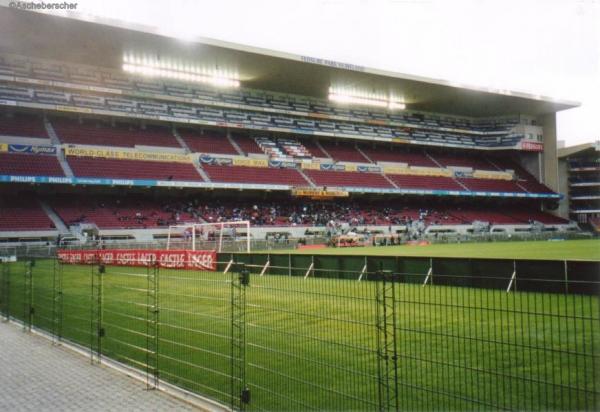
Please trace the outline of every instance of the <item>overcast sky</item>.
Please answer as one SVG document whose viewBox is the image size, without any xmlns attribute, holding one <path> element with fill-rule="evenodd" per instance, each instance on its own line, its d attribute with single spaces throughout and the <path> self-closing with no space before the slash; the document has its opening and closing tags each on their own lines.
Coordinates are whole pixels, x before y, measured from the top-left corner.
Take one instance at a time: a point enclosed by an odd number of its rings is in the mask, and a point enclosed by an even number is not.
<svg viewBox="0 0 600 412">
<path fill-rule="evenodd" d="M 220 0 L 210 1 L 188 0 L 79 0 L 78 11 L 149 25 L 183 38 L 206 37 L 399 72 L 457 81 L 470 84 L 519 90 L 582 102 L 582 107 L 558 113 L 559 140 L 566 140 L 568 145 L 600 140 L 600 0 L 531 0 L 499 1 L 371 0 Z"/>
</svg>

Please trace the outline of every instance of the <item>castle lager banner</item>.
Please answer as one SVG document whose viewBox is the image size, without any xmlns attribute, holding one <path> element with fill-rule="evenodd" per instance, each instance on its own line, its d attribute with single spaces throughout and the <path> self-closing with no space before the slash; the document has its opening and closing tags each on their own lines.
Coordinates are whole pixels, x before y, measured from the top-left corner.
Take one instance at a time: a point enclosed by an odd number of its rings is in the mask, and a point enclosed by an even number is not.
<svg viewBox="0 0 600 412">
<path fill-rule="evenodd" d="M 182 250 L 137 250 L 108 249 L 104 250 L 58 250 L 58 258 L 60 262 L 68 264 L 102 264 L 120 266 L 132 266 L 143 267 L 157 265 L 162 268 L 187 269 L 195 269 L 215 271 L 217 262 L 216 252 L 204 250 L 200 251 Z"/>
</svg>

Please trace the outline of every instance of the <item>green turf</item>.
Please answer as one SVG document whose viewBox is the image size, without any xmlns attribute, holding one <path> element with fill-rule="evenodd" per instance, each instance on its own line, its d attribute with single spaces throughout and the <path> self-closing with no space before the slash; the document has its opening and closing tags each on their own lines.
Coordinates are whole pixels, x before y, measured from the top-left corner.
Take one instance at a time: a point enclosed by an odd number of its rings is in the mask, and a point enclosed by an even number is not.
<svg viewBox="0 0 600 412">
<path fill-rule="evenodd" d="M 458 257 L 475 258 L 539 259 L 567 259 L 600 260 L 600 240 L 594 239 L 592 240 L 538 241 L 523 241 L 450 244 L 432 244 L 425 246 L 402 245 L 398 246 L 363 247 L 314 249 L 294 250 L 278 250 L 268 251 L 268 253 L 322 254 L 351 255 L 394 256 Z"/>
<path fill-rule="evenodd" d="M 388 330 L 396 335 L 400 408 L 413 410 L 552 409 L 594 409 L 598 407 L 598 350 L 600 334 L 598 297 L 526 292 L 507 293 L 499 290 L 444 286 L 397 284 L 395 288 L 396 327 Z M 385 370 L 378 369 L 377 282 L 253 275 L 246 291 L 246 379 L 251 392 L 250 410 L 376 410 L 379 404 L 378 380 Z M 232 295 L 231 276 L 220 273 L 161 270 L 159 286 L 160 325 L 159 368 L 163 379 L 225 403 L 229 403 L 230 377 Z M 102 344 L 104 354 L 142 369 L 147 359 L 146 320 L 147 286 L 146 269 L 108 267 L 103 279 L 103 326 L 107 332 Z M 64 265 L 62 280 L 62 338 L 86 345 L 90 344 L 90 266 Z M 35 326 L 56 332 L 53 319 L 53 262 L 39 260 L 34 268 L 33 297 Z M 23 263 L 11 264 L 11 313 L 18 318 L 23 317 Z"/>
</svg>

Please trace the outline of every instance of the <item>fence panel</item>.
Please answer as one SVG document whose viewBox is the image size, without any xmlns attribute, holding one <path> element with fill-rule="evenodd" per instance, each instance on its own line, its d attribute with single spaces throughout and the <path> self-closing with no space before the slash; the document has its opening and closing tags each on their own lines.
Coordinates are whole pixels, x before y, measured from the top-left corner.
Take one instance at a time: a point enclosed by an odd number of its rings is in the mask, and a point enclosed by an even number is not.
<svg viewBox="0 0 600 412">
<path fill-rule="evenodd" d="M 101 328 L 101 354 L 130 365 L 145 371 L 149 369 L 149 357 L 154 354 L 152 348 L 148 348 L 149 340 L 154 340 L 154 335 L 149 329 L 149 316 L 154 306 L 152 293 L 153 289 L 148 287 L 149 272 L 155 268 L 137 267 L 105 266 L 103 270 L 101 287 L 102 291 L 100 318 L 93 321 L 99 321 Z M 97 300 L 92 304 L 97 305 Z"/>
<path fill-rule="evenodd" d="M 158 297 L 160 311 L 158 324 L 159 334 L 158 356 L 159 372 L 161 378 L 188 390 L 195 392 L 229 405 L 237 405 L 238 396 L 232 396 L 232 355 L 232 308 L 233 302 L 232 281 L 237 274 L 237 267 L 232 267 L 229 273 L 188 270 L 160 269 Z"/>
<path fill-rule="evenodd" d="M 51 333 L 55 330 L 54 321 L 54 274 L 56 261 L 49 259 L 38 259 L 32 269 L 32 280 L 31 284 L 32 290 L 32 295 L 31 299 L 32 307 L 32 325 L 47 332 Z"/>
<path fill-rule="evenodd" d="M 252 276 L 247 290 L 246 337 L 246 376 L 251 395 L 250 410 L 372 410 L 379 409 L 377 360 L 375 283 L 314 277 L 303 278 L 294 276 Z"/>
<path fill-rule="evenodd" d="M 399 283 L 397 295 L 397 348 L 399 355 L 402 408 L 413 409 L 477 410 L 492 409 L 547 410 L 594 409 L 598 407 L 598 379 L 595 375 L 599 358 L 594 346 L 600 340 L 600 322 L 597 296 L 538 292 L 512 292 L 447 285 L 461 285 L 464 280 L 445 275 L 443 287 L 436 282 L 425 287 Z M 552 287 L 539 289 L 554 291 Z"/>
<path fill-rule="evenodd" d="M 89 348 L 92 342 L 92 335 L 91 326 L 92 318 L 91 314 L 93 301 L 92 298 L 92 276 L 98 268 L 94 265 L 87 266 L 83 265 L 72 265 L 59 263 L 58 274 L 61 281 L 56 285 L 57 291 L 60 295 L 59 301 L 57 303 L 60 313 L 57 317 L 58 327 L 58 336 L 59 340 L 66 340 L 79 345 Z"/>
</svg>

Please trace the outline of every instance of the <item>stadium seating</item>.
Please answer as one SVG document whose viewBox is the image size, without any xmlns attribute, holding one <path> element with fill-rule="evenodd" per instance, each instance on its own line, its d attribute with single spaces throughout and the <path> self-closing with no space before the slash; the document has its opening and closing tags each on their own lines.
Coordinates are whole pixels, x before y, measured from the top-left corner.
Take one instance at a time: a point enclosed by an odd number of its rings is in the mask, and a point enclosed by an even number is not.
<svg viewBox="0 0 600 412">
<path fill-rule="evenodd" d="M 12 116 L 4 115 L 0 113 L 0 135 L 43 138 L 47 139 L 48 135 L 41 116 L 25 114 L 16 114 Z"/>
<path fill-rule="evenodd" d="M 242 134 L 232 133 L 232 138 L 240 148 L 245 154 L 264 154 L 263 150 L 260 147 L 252 137 Z"/>
<path fill-rule="evenodd" d="M 465 189 L 457 183 L 454 179 L 447 177 L 421 176 L 388 174 L 387 176 L 401 189 L 412 189 L 435 190 L 443 190 L 464 191 Z"/>
<path fill-rule="evenodd" d="M 200 130 L 185 128 L 179 128 L 178 131 L 179 134 L 191 151 L 200 153 L 217 154 L 238 155 L 238 153 L 224 134 L 225 133 L 209 130 L 204 130 L 202 133 Z"/>
<path fill-rule="evenodd" d="M 14 153 L 0 153 L 0 175 L 36 176 L 42 176 L 63 177 L 64 173 L 56 156 L 46 155 L 41 155 Z"/>
<path fill-rule="evenodd" d="M 272 184 L 302 186 L 308 186 L 309 184 L 297 170 L 284 168 L 280 169 L 253 167 L 242 167 L 203 164 L 203 168 L 213 182 L 233 183 L 264 184 Z"/>
<path fill-rule="evenodd" d="M 518 220 L 522 223 L 530 223 L 536 221 L 540 222 L 544 224 L 564 224 L 568 223 L 568 220 L 546 213 L 542 212 L 538 210 L 526 209 L 526 210 L 514 208 L 510 208 L 503 211 L 506 215 Z"/>
<path fill-rule="evenodd" d="M 87 119 L 81 125 L 77 120 L 64 118 L 58 118 L 50 120 L 60 140 L 64 143 L 90 145 L 110 146 L 121 147 L 134 147 L 138 145 L 179 148 L 181 147 L 168 127 L 148 126 L 144 129 L 131 125 L 119 124 L 113 127 L 103 122 Z"/>
<path fill-rule="evenodd" d="M 59 197 L 51 198 L 49 202 L 55 211 L 68 226 L 79 223 L 94 223 L 100 228 L 132 228 L 136 229 L 163 227 L 173 224 L 187 222 L 211 222 L 239 220 L 249 220 L 253 226 L 325 226 L 332 221 L 345 222 L 353 226 L 368 225 L 409 225 L 415 221 L 421 221 L 428 225 L 469 225 L 476 221 L 483 221 L 492 224 L 530 224 L 535 220 L 547 224 L 563 224 L 567 221 L 530 208 L 519 209 L 511 208 L 494 209 L 475 206 L 456 206 L 412 204 L 408 202 L 395 202 L 390 204 L 355 202 L 304 202 L 300 200 L 290 200 L 285 202 L 252 200 L 244 202 L 233 200 L 222 201 L 216 200 L 207 201 L 196 197 L 190 200 L 180 199 L 165 199 L 161 201 L 146 198 L 126 197 L 77 197 L 75 202 L 72 197 Z"/>
<path fill-rule="evenodd" d="M 69 156 L 67 160 L 75 176 L 80 177 L 110 178 L 115 179 L 138 179 L 161 180 L 188 181 L 204 181 L 191 163 L 186 163 L 130 160 Z"/>
<path fill-rule="evenodd" d="M 519 186 L 515 181 L 507 180 L 490 179 L 468 178 L 461 178 L 456 179 L 471 191 L 492 192 L 510 192 L 519 193 L 524 192 L 524 189 Z"/>
<path fill-rule="evenodd" d="M 363 152 L 374 162 L 386 162 L 405 163 L 410 166 L 431 167 L 440 167 L 422 151 L 417 150 L 411 151 L 398 149 L 394 149 L 382 147 L 374 148 L 362 148 Z"/>
<path fill-rule="evenodd" d="M 458 219 L 464 224 L 469 224 L 475 221 L 488 222 L 491 224 L 522 224 L 523 222 L 516 218 L 507 215 L 498 211 L 478 209 L 473 207 L 458 207 L 448 212 L 453 216 Z"/>
<path fill-rule="evenodd" d="M 288 156 L 295 158 L 308 159 L 312 158 L 311 154 L 305 146 L 300 142 L 294 139 L 282 138 L 276 140 L 278 144 Z"/>
<path fill-rule="evenodd" d="M 554 191 L 549 188 L 545 185 L 541 183 L 536 181 L 534 177 L 526 180 L 518 180 L 518 184 L 528 192 L 531 193 L 554 193 Z"/>
<path fill-rule="evenodd" d="M 321 142 L 321 144 L 325 150 L 331 157 L 333 159 L 337 161 L 342 161 L 364 163 L 370 163 L 356 148 L 352 143 Z"/>
<path fill-rule="evenodd" d="M 306 170 L 305 170 L 304 172 L 317 186 L 338 187 L 352 187 L 375 188 L 394 188 L 382 175 L 374 173 L 345 172 L 341 171 Z"/>
<path fill-rule="evenodd" d="M 309 139 L 305 139 L 301 140 L 301 142 L 306 149 L 310 152 L 313 157 L 318 158 L 329 158 L 329 157 L 318 145 L 315 140 Z"/>
<path fill-rule="evenodd" d="M 54 210 L 67 226 L 82 223 L 93 223 L 101 229 L 139 229 L 161 227 L 186 222 L 198 222 L 197 218 L 186 212 L 172 207 L 166 203 L 162 204 L 158 202 L 146 199 L 139 199 L 123 197 L 115 198 L 97 198 L 93 199 L 79 198 L 74 202 L 72 197 L 60 197 L 51 199 L 50 204 Z"/>
<path fill-rule="evenodd" d="M 497 170 L 492 164 L 488 162 L 486 158 L 480 155 L 462 154 L 443 153 L 433 152 L 429 152 L 430 156 L 434 158 L 442 167 L 447 167 L 451 166 L 460 167 L 465 167 L 482 170 Z"/>
<path fill-rule="evenodd" d="M 34 231 L 55 230 L 55 226 L 36 200 L 28 198 L 22 199 L 10 199 L 6 198 L 0 206 L 0 231 Z"/>
</svg>

